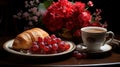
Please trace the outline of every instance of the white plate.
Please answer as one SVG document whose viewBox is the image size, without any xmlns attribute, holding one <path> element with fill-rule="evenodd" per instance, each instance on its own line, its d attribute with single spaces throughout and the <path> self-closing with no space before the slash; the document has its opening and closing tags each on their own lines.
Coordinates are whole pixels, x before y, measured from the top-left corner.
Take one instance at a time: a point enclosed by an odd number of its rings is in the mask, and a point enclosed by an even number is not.
<svg viewBox="0 0 120 67">
<path fill-rule="evenodd" d="M 70 44 L 70 48 L 66 51 L 60 53 L 52 54 L 33 54 L 27 53 L 16 51 L 12 49 L 11 50 L 14 39 L 12 39 L 8 41 L 3 44 L 3 48 L 7 51 L 11 53 L 25 56 L 29 56 L 42 57 L 55 56 L 62 55 L 72 52 L 76 47 L 76 46 L 73 42 L 67 41 L 66 42 Z"/>
</svg>

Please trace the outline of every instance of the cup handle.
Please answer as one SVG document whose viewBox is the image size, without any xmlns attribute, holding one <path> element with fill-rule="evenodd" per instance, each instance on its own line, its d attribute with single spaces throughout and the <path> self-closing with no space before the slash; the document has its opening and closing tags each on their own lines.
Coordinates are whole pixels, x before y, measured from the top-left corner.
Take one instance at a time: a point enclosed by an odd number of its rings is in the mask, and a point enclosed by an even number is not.
<svg viewBox="0 0 120 67">
<path fill-rule="evenodd" d="M 108 31 L 107 33 L 106 31 L 106 37 L 110 37 L 106 42 L 105 40 L 104 44 L 109 43 L 113 40 L 115 35 L 114 34 L 112 31 Z M 111 38 L 110 36 L 111 34 Z"/>
</svg>

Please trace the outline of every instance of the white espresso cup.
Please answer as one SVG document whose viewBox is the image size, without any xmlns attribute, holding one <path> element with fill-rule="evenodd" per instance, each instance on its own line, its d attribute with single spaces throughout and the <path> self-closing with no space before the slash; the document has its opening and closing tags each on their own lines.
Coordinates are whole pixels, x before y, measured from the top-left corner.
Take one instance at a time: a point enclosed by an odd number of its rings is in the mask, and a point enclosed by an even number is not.
<svg viewBox="0 0 120 67">
<path fill-rule="evenodd" d="M 103 45 L 109 43 L 114 39 L 114 33 L 111 31 L 107 31 L 107 29 L 102 27 L 98 27 L 92 26 L 89 27 L 90 26 L 81 28 L 81 35 L 83 42 L 83 44 L 87 47 L 87 51 L 90 51 L 95 52 L 100 51 L 101 46 L 105 46 Z"/>
</svg>

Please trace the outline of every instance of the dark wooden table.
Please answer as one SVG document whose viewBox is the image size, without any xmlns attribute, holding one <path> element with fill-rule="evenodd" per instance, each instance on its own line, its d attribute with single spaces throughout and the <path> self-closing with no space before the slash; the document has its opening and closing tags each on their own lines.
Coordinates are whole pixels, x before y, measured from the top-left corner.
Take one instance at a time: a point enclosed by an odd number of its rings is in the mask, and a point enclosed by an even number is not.
<svg viewBox="0 0 120 67">
<path fill-rule="evenodd" d="M 70 67 L 77 66 L 107 66 L 105 65 L 110 66 L 119 66 L 120 62 L 120 53 L 117 53 L 111 50 L 111 51 L 104 53 L 100 54 L 92 55 L 93 56 L 88 58 L 82 59 L 77 59 L 74 57 L 72 57 L 72 53 L 66 54 L 61 56 L 49 57 L 42 57 L 44 58 L 36 57 L 30 57 L 18 55 L 13 54 L 8 52 L 3 49 L 3 44 L 7 41 L 14 38 L 14 35 L 13 37 L 9 36 L 5 36 L 7 37 L 0 37 L 0 65 L 1 65 L 0 67 L 3 65 L 4 66 L 19 66 L 24 67 L 22 66 L 28 67 L 26 66 L 33 67 L 48 66 L 62 66 L 60 67 L 66 66 Z M 120 40 L 120 36 L 116 36 L 118 40 L 119 38 Z"/>
</svg>

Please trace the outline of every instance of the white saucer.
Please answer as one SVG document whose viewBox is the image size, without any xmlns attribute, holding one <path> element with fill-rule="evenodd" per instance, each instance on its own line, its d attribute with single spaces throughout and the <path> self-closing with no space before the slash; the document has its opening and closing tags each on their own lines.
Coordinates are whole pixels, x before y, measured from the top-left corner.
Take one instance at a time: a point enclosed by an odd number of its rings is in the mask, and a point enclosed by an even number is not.
<svg viewBox="0 0 120 67">
<path fill-rule="evenodd" d="M 105 52 L 111 50 L 112 48 L 110 45 L 106 44 L 100 48 L 102 52 Z"/>
<path fill-rule="evenodd" d="M 92 53 L 102 53 L 110 51 L 112 48 L 113 47 L 108 44 L 105 44 L 103 47 L 102 45 L 99 51 L 87 51 L 87 47 L 85 46 L 83 46 L 83 44 L 78 44 L 77 46 L 81 47 L 78 45 L 82 45 L 81 48 L 82 49 L 78 48 L 80 49 L 76 49 L 83 52 Z"/>
</svg>

